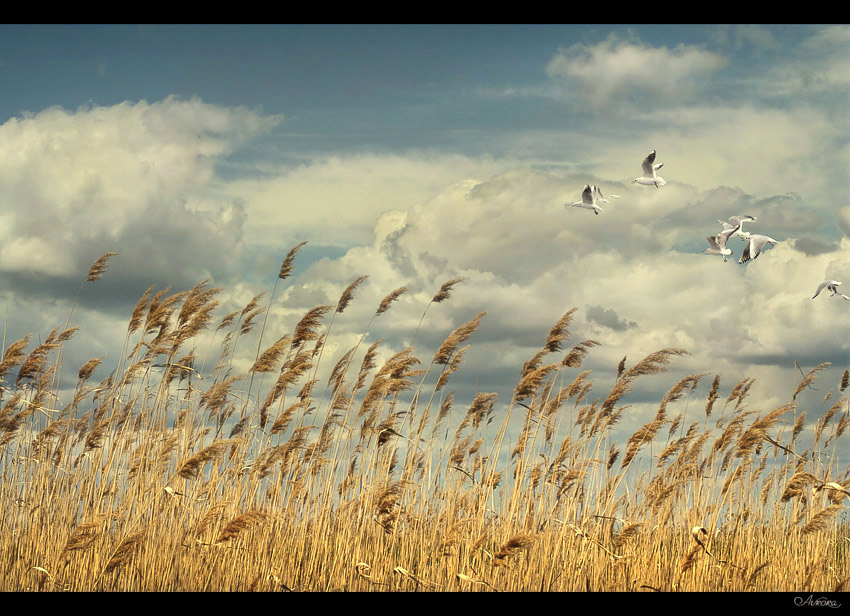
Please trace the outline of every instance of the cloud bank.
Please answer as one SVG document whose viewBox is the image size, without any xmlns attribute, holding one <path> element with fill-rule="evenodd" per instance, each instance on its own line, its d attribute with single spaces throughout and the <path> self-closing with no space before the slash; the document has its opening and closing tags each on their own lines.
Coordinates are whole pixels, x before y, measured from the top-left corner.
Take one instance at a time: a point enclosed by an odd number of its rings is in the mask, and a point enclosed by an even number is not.
<svg viewBox="0 0 850 616">
<path fill-rule="evenodd" d="M 680 44 L 673 48 L 655 47 L 638 41 L 623 40 L 613 35 L 597 44 L 576 44 L 558 52 L 545 67 L 548 76 L 565 81 L 591 109 L 602 109 L 628 98 L 638 99 L 650 104 L 674 102 L 689 98 L 695 93 L 693 82 L 710 76 L 726 66 L 727 61 L 724 56 L 692 46 Z"/>
<path fill-rule="evenodd" d="M 168 280 L 185 285 L 200 275 L 232 273 L 237 264 L 232 257 L 241 250 L 244 205 L 236 200 L 221 202 L 215 195 L 216 165 L 244 141 L 271 127 L 278 120 L 243 108 L 223 108 L 196 100 L 181 100 L 172 97 L 156 103 L 138 102 L 68 111 L 57 107 L 6 121 L 0 128 L 0 184 L 3 188 L 3 208 L 0 217 L 0 271 L 23 285 L 27 278 L 59 279 L 78 276 L 97 256 L 110 249 L 121 253 L 123 258 L 114 262 L 126 278 Z M 123 269 L 122 261 L 135 267 Z"/>
</svg>

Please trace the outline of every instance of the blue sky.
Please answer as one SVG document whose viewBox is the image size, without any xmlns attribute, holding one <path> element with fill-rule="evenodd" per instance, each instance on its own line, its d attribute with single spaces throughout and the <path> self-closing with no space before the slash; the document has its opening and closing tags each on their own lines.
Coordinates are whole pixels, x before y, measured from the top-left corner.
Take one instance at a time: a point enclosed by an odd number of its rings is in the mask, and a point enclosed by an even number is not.
<svg viewBox="0 0 850 616">
<path fill-rule="evenodd" d="M 242 308 L 257 292 L 270 290 L 285 252 L 306 239 L 292 283 L 278 298 L 269 320 L 279 335 L 315 304 L 335 303 L 344 287 L 359 275 L 369 275 L 349 312 L 334 325 L 336 354 L 351 348 L 382 297 L 402 285 L 410 289 L 369 336 L 384 339 L 387 353 L 403 348 L 430 297 L 446 279 L 464 276 L 451 301 L 432 308 L 416 348 L 423 358 L 454 328 L 487 309 L 458 385 L 462 391 L 498 391 L 505 406 L 520 369 L 566 309 L 577 307 L 570 343 L 597 340 L 586 361 L 596 383 L 594 393 L 604 398 L 624 354 L 631 363 L 663 347 L 685 348 L 689 353 L 666 377 L 649 379 L 632 395 L 636 410 L 625 431 L 643 424 L 663 394 L 683 373 L 712 373 L 698 391 L 700 401 L 714 374 L 721 374 L 721 395 L 746 376 L 756 377 L 750 404 L 765 413 L 790 399 L 797 360 L 806 371 L 824 360 L 832 363 L 811 394 L 810 418 L 836 402 L 839 376 L 850 360 L 850 301 L 811 294 L 828 277 L 850 284 L 850 117 L 850 28 L 844 25 L 501 25 L 0 25 L 0 308 L 8 313 L 7 340 L 31 332 L 45 333 L 63 321 L 81 279 L 96 256 L 117 250 L 104 279 L 86 288 L 74 317 L 87 333 L 65 351 L 79 366 L 92 356 L 117 356 L 131 308 L 149 284 L 183 290 L 208 277 L 224 290 L 222 311 Z M 752 263 L 738 264 L 742 244 L 735 240 L 729 262 L 701 253 L 722 219 L 741 214 L 758 216 L 751 229 L 780 241 Z M 650 150 L 656 149 L 667 184 L 660 189 L 629 184 Z M 618 196 L 599 214 L 563 205 L 577 201 L 587 182 Z"/>
<path fill-rule="evenodd" d="M 752 76 L 814 30 L 800 26 L 777 26 L 760 36 L 728 27 L 650 25 L 614 27 L 603 25 L 490 25 L 243 25 L 56 25 L 4 26 L 2 76 L 8 95 L 0 103 L 0 116 L 6 118 L 58 104 L 70 110 L 87 105 L 109 106 L 126 101 L 157 101 L 173 95 L 223 106 L 243 106 L 292 118 L 280 129 L 279 140 L 294 148 L 387 149 L 437 147 L 483 153 L 482 143 L 455 136 L 458 131 L 505 132 L 559 128 L 570 123 L 572 101 L 559 94 L 545 67 L 559 49 L 599 43 L 612 33 L 672 49 L 684 44 L 739 56 L 742 66 L 731 61 L 719 74 L 705 76 L 712 84 L 699 94 L 719 98 L 742 95 L 735 82 Z M 749 92 L 744 97 L 757 100 L 759 92 Z"/>
</svg>

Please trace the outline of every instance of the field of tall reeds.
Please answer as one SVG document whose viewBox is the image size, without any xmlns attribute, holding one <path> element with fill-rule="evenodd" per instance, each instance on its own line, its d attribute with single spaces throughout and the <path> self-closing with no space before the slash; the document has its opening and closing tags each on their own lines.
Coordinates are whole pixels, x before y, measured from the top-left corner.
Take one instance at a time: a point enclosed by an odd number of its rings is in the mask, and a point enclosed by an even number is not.
<svg viewBox="0 0 850 616">
<path fill-rule="evenodd" d="M 326 350 L 335 322 L 351 303 L 365 277 L 354 279 L 334 305 L 318 305 L 293 321 L 287 331 L 273 331 L 267 318 L 281 282 L 290 276 L 301 243 L 285 256 L 274 288 L 233 313 L 219 314 L 219 290 L 204 282 L 185 292 L 147 289 L 131 313 L 120 358 L 107 368 L 98 357 L 71 369 L 63 361 L 63 347 L 83 332 L 72 326 L 73 307 L 63 328 L 3 343 L 0 365 L 0 590 L 85 591 L 845 591 L 850 579 L 850 530 L 844 514 L 850 478 L 835 454 L 848 438 L 848 371 L 830 394 L 828 410 L 811 423 L 797 398 L 825 368 L 819 365 L 789 386 L 787 403 L 773 409 L 749 409 L 750 377 L 727 384 L 711 373 L 692 374 L 672 383 L 646 424 L 621 442 L 615 437 L 637 379 L 664 374 L 685 350 L 665 348 L 633 363 L 620 362 L 614 384 L 604 396 L 590 398 L 592 376 L 582 363 L 597 344 L 593 339 L 567 345 L 573 309 L 540 335 L 540 350 L 517 368 L 510 401 L 485 391 L 462 401 L 452 387 L 485 312 L 446 332 L 439 347 L 422 357 L 414 346 L 390 352 L 369 335 L 407 289 L 393 290 L 381 301 L 358 344 L 336 356 Z M 448 301 L 461 279 L 447 280 L 423 309 L 419 328 L 428 328 L 429 306 Z M 108 253 L 95 262 L 81 286 L 107 284 Z M 240 373 L 233 359 L 248 341 L 254 365 Z M 69 369 L 77 371 L 74 392 L 59 395 L 60 376 Z M 805 449 L 799 439 L 804 430 L 815 436 Z M 95 384 L 91 376 L 106 367 L 107 377 Z"/>
</svg>

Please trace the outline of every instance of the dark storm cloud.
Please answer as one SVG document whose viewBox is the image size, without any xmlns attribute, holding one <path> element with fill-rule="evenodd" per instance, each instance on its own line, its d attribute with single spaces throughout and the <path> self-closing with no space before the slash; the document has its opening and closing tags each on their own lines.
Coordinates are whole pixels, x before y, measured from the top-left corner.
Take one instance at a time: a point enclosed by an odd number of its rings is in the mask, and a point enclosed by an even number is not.
<svg viewBox="0 0 850 616">
<path fill-rule="evenodd" d="M 588 320 L 617 331 L 622 331 L 638 327 L 637 323 L 620 318 L 614 309 L 606 309 L 601 306 L 596 305 L 594 306 L 588 306 L 586 312 Z"/>
<path fill-rule="evenodd" d="M 813 236 L 804 236 L 795 240 L 793 244 L 794 249 L 799 251 L 807 255 L 817 255 L 832 252 L 839 248 L 838 242 L 828 242 L 819 237 Z"/>
</svg>

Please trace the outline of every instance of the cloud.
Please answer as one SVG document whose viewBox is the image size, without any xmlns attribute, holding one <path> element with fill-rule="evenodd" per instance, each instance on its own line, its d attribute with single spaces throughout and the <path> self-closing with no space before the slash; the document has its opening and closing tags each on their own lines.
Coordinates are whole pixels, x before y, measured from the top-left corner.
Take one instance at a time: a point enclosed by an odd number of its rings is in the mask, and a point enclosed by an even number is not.
<svg viewBox="0 0 850 616">
<path fill-rule="evenodd" d="M 8 120 L 0 128 L 0 182 L 4 203 L 0 233 L 0 272 L 20 288 L 32 276 L 56 280 L 81 279 L 95 258 L 110 250 L 122 254 L 109 265 L 120 270 L 122 280 L 154 280 L 188 286 L 207 276 L 234 273 L 234 254 L 241 250 L 244 204 L 235 199 L 223 201 L 215 193 L 216 166 L 248 139 L 270 128 L 279 120 L 244 108 L 221 108 L 196 99 L 182 100 L 171 97 L 159 102 L 127 102 L 109 107 L 92 107 L 69 111 L 56 107 Z"/>
<path fill-rule="evenodd" d="M 756 52 L 777 50 L 781 47 L 781 43 L 776 37 L 772 28 L 759 24 L 734 24 L 730 25 L 717 25 L 711 28 L 709 32 L 715 44 L 725 47 L 731 47 L 736 50 L 747 48 Z"/>
<path fill-rule="evenodd" d="M 559 150 L 574 168 L 583 164 L 596 174 L 621 180 L 637 176 L 643 155 L 657 148 L 667 181 L 687 183 L 706 191 L 722 185 L 764 196 L 797 193 L 808 208 L 834 207 L 836 195 L 825 192 L 823 186 L 843 186 L 850 157 L 845 131 L 835 129 L 845 125 L 848 76 L 846 69 L 848 27 L 798 29 L 777 48 L 777 28 L 748 27 L 712 28 L 714 35 L 726 38 L 719 51 L 688 45 L 665 47 L 613 36 L 597 43 L 580 43 L 556 52 L 546 67 L 547 74 L 582 110 L 605 115 L 605 123 L 595 122 L 593 134 L 574 128 L 533 135 L 538 152 L 556 158 Z M 741 71 L 741 63 L 751 62 L 758 70 Z M 723 38 L 716 38 L 714 44 L 721 45 Z"/>
<path fill-rule="evenodd" d="M 804 27 L 793 26 L 795 35 L 785 37 L 780 47 L 770 43 L 769 34 L 762 27 L 751 25 L 747 30 L 733 29 L 737 34 L 748 34 L 747 38 L 736 36 L 734 41 L 752 43 L 753 61 L 759 67 L 745 76 L 738 76 L 731 82 L 739 92 L 751 92 L 750 97 L 782 107 L 788 104 L 789 99 L 806 103 L 820 109 L 832 108 L 837 117 L 843 115 L 846 104 L 847 88 L 850 83 L 850 73 L 847 69 L 847 58 L 850 51 L 850 28 L 845 23 L 824 26 Z M 777 61 L 761 62 L 764 56 L 775 57 L 764 52 L 775 53 Z"/>
<path fill-rule="evenodd" d="M 845 237 L 850 237 L 850 205 L 846 205 L 841 207 L 838 213 L 838 224 Z"/>
<path fill-rule="evenodd" d="M 320 238 L 322 244 L 347 247 L 370 242 L 375 220 L 388 210 L 409 208 L 426 200 L 460 177 L 479 174 L 492 175 L 504 164 L 485 157 L 477 159 L 459 155 L 421 152 L 402 154 L 380 154 L 364 152 L 343 156 L 319 156 L 295 167 L 267 169 L 263 179 L 251 178 L 229 182 L 225 191 L 230 197 L 243 199 L 250 204 L 245 223 L 245 233 L 254 244 L 280 245 L 282 239 L 290 242 L 308 238 Z"/>
<path fill-rule="evenodd" d="M 612 35 L 604 41 L 594 44 L 576 44 L 566 49 L 559 50 L 545 68 L 551 78 L 565 81 L 572 86 L 574 94 L 593 108 L 606 107 L 637 97 L 664 104 L 689 98 L 698 86 L 698 81 L 706 78 L 726 66 L 727 60 L 721 55 L 692 46 L 680 44 L 673 48 L 656 47 L 636 41 L 624 40 Z"/>
<path fill-rule="evenodd" d="M 794 248 L 807 255 L 817 255 L 832 252 L 838 249 L 838 242 L 825 242 L 822 238 L 814 236 L 805 236 L 795 240 L 793 244 Z"/>
<path fill-rule="evenodd" d="M 765 197 L 792 193 L 805 198 L 805 205 L 834 206 L 835 196 L 823 190 L 824 185 L 839 185 L 848 161 L 846 148 L 831 116 L 806 106 L 777 109 L 742 104 L 734 107 L 697 105 L 655 110 L 648 122 L 653 128 L 651 133 L 643 136 L 643 140 L 658 150 L 659 160 L 666 163 L 662 173 L 667 181 L 687 182 L 703 189 L 712 189 L 719 186 L 738 187 Z M 615 148 L 608 156 L 622 155 L 622 148 Z"/>
<path fill-rule="evenodd" d="M 621 319 L 614 309 L 606 309 L 598 305 L 593 306 L 588 306 L 586 312 L 588 320 L 617 331 L 621 331 L 637 327 L 636 322 Z"/>
</svg>

